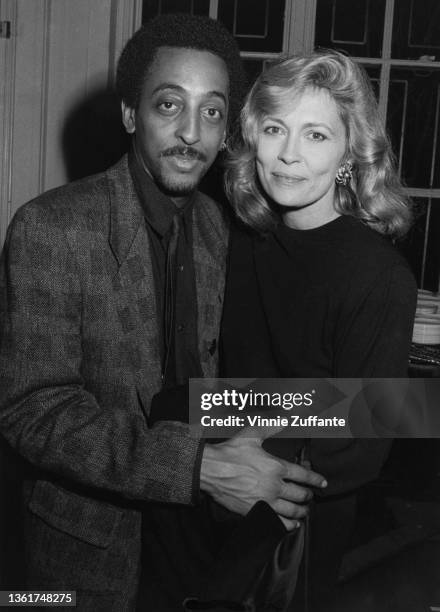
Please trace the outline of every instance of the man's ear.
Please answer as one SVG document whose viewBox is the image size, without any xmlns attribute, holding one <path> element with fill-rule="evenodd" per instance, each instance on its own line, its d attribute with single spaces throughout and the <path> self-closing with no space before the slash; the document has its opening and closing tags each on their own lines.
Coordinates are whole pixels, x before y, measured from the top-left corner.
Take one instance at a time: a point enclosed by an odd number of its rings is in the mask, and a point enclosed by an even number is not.
<svg viewBox="0 0 440 612">
<path fill-rule="evenodd" d="M 227 138 L 226 130 L 223 135 L 221 143 L 219 149 L 219 151 L 225 151 L 227 148 L 226 140 Z"/>
<path fill-rule="evenodd" d="M 132 134 L 135 132 L 135 110 L 129 107 L 122 101 L 121 105 L 122 115 L 122 121 L 127 132 L 127 133 Z"/>
</svg>

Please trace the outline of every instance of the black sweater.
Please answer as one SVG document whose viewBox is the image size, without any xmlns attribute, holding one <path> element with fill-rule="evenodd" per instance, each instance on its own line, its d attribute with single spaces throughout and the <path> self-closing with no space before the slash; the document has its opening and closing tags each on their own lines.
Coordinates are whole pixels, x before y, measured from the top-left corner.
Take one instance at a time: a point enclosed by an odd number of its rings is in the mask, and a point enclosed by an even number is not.
<svg viewBox="0 0 440 612">
<path fill-rule="evenodd" d="M 387 240 L 352 217 L 342 216 L 325 225 L 311 230 L 296 230 L 282 226 L 273 234 L 264 239 L 236 231 L 232 238 L 222 333 L 225 375 L 255 377 L 273 375 L 288 377 L 406 377 L 408 353 L 416 300 L 416 286 L 408 266 L 401 256 Z"/>
<path fill-rule="evenodd" d="M 311 230 L 294 230 L 285 226 L 264 238 L 237 229 L 232 235 L 222 329 L 222 376 L 242 378 L 267 377 L 315 378 L 320 377 L 406 377 L 408 357 L 417 293 L 415 282 L 406 262 L 389 241 L 352 217 L 342 216 L 325 225 Z M 388 445 L 381 442 L 366 440 L 321 440 L 311 441 L 311 458 L 313 467 L 329 479 L 326 495 L 348 491 L 374 478 L 382 465 Z"/>
</svg>

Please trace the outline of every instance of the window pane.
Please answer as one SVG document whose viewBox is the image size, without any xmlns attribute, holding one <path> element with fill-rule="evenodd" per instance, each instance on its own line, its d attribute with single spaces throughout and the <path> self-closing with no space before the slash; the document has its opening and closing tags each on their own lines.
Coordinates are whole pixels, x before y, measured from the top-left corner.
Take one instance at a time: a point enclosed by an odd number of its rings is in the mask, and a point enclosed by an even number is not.
<svg viewBox="0 0 440 612">
<path fill-rule="evenodd" d="M 423 188 L 440 188 L 440 145 L 439 122 L 440 100 L 440 70 L 414 70 L 394 68 L 391 72 L 387 121 L 392 140 L 394 150 L 398 160 L 400 173 L 408 186 Z"/>
<path fill-rule="evenodd" d="M 219 0 L 218 19 L 235 35 L 241 51 L 266 52 L 281 52 L 283 43 L 285 0 Z"/>
<path fill-rule="evenodd" d="M 395 2 L 392 47 L 392 58 L 418 59 L 424 56 L 435 56 L 431 58 L 440 61 L 440 0 L 399 0 Z"/>
<path fill-rule="evenodd" d="M 183 13 L 188 13 L 196 15 L 209 15 L 209 0 L 143 0 L 142 17 L 142 23 L 143 23 L 159 14 L 168 13 L 174 13 L 178 12 Z"/>
<path fill-rule="evenodd" d="M 379 100 L 380 84 L 380 67 L 374 66 L 363 65 L 370 79 L 377 101 Z"/>
<path fill-rule="evenodd" d="M 262 71 L 264 66 L 264 60 L 244 59 L 243 62 L 248 81 L 249 88 Z"/>
<path fill-rule="evenodd" d="M 359 0 L 355 2 L 351 0 L 317 0 L 316 26 L 315 33 L 315 46 L 329 47 L 344 50 L 355 57 L 381 57 L 384 22 L 385 0 Z"/>
<path fill-rule="evenodd" d="M 433 291 L 438 291 L 439 287 L 440 265 L 440 199 L 416 198 L 414 200 L 416 211 L 416 221 L 405 240 L 401 243 L 400 247 L 409 262 L 414 273 L 419 287 Z"/>
</svg>

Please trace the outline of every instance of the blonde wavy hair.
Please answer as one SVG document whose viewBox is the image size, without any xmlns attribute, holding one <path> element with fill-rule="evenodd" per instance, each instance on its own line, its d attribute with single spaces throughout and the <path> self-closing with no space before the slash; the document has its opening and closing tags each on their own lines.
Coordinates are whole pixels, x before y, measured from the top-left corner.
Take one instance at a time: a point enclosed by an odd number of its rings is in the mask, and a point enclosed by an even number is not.
<svg viewBox="0 0 440 612">
<path fill-rule="evenodd" d="M 379 115 L 376 100 L 368 77 L 364 69 L 348 57 L 338 52 L 330 50 L 320 50 L 307 55 L 278 60 L 270 64 L 257 79 L 247 96 L 241 115 L 241 132 L 234 141 L 226 165 L 225 182 L 227 195 L 237 215 L 244 223 L 258 231 L 269 231 L 281 220 L 268 199 L 258 180 L 255 161 L 259 126 L 266 117 L 283 111 L 293 100 L 307 89 L 325 89 L 336 103 L 340 117 L 346 129 L 347 145 L 344 159 L 353 163 L 353 177 L 348 186 L 336 185 L 335 209 L 340 213 L 357 217 L 378 232 L 396 238 L 403 236 L 410 227 L 412 219 L 411 204 L 404 191 L 396 172 L 390 142 Z"/>
</svg>

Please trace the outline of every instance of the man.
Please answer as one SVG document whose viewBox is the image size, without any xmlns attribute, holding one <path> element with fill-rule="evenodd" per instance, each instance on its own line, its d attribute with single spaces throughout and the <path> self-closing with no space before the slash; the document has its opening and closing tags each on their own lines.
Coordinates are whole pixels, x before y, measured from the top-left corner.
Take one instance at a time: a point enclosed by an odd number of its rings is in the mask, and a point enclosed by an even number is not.
<svg viewBox="0 0 440 612">
<path fill-rule="evenodd" d="M 213 201 L 196 191 L 198 184 L 215 159 L 226 138 L 228 114 L 239 104 L 240 60 L 234 40 L 218 22 L 203 18 L 170 15 L 157 18 L 137 32 L 126 46 L 118 66 L 117 87 L 122 99 L 122 118 L 127 131 L 134 136 L 132 151 L 106 172 L 49 192 L 20 209 L 10 226 L 1 265 L 0 430 L 7 441 L 29 464 L 29 473 L 24 485 L 26 554 L 26 586 L 33 589 L 76 589 L 79 610 L 134 610 L 140 569 L 141 503 L 149 501 L 196 505 L 201 489 L 226 508 L 244 516 L 259 498 L 269 503 L 289 530 L 306 511 L 299 503 L 309 498 L 308 485 L 321 485 L 322 478 L 295 465 L 275 459 L 261 449 L 261 440 L 238 437 L 214 447 L 190 436 L 187 425 L 170 420 L 153 423 L 150 417 L 151 400 L 159 392 L 180 399 L 177 388 L 191 376 L 216 376 L 217 366 L 217 339 L 223 297 L 227 226 L 223 213 Z"/>
</svg>

